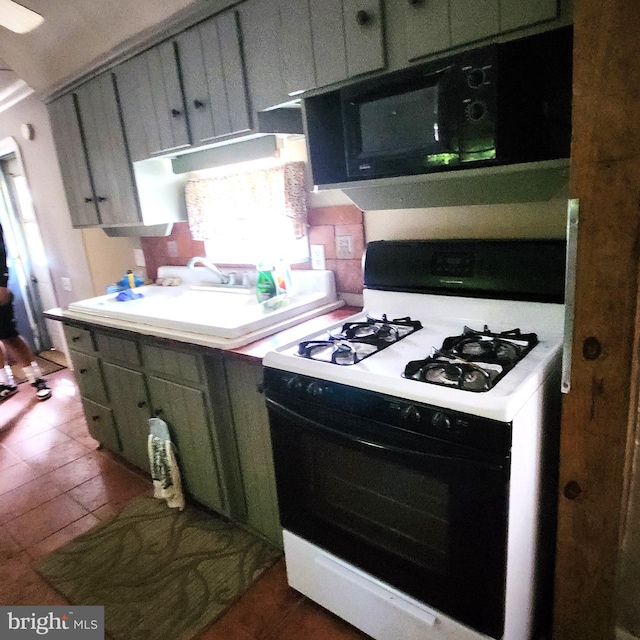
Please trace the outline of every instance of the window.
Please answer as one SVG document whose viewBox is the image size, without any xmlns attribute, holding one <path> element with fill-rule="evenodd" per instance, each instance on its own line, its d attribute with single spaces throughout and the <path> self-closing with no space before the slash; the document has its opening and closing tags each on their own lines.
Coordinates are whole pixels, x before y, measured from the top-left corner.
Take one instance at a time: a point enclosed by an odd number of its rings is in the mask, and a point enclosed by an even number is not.
<svg viewBox="0 0 640 640">
<path fill-rule="evenodd" d="M 288 162 L 241 171 L 228 172 L 211 177 L 189 180 L 185 189 L 189 222 L 193 239 L 205 241 L 206 255 L 215 262 L 223 264 L 256 264 L 260 262 L 275 264 L 281 257 L 290 263 L 308 260 L 308 242 L 306 232 L 306 190 L 304 182 L 304 162 Z"/>
</svg>

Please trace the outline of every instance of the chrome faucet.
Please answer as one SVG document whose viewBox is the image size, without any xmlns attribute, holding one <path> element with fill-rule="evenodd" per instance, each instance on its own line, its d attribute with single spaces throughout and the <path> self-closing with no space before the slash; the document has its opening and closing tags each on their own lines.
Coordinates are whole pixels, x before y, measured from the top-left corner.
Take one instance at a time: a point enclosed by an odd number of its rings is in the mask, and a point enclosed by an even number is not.
<svg viewBox="0 0 640 640">
<path fill-rule="evenodd" d="M 203 266 L 207 268 L 214 273 L 219 277 L 222 284 L 228 284 L 230 280 L 229 276 L 223 273 L 218 267 L 205 257 L 192 257 L 187 264 L 188 269 L 193 269 L 195 265 L 199 263 Z"/>
</svg>

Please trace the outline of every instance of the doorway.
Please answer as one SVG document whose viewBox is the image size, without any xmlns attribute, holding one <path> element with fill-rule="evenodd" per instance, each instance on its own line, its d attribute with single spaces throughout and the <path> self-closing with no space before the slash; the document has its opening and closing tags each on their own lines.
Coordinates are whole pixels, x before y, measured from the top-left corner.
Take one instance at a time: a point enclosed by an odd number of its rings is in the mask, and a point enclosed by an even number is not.
<svg viewBox="0 0 640 640">
<path fill-rule="evenodd" d="M 10 151 L 4 143 L 0 147 L 0 224 L 2 224 L 7 252 L 10 283 L 14 299 L 14 307 L 18 331 L 36 354 L 51 349 L 51 340 L 43 314 L 44 308 L 43 301 L 55 307 L 55 296 L 49 271 L 48 263 L 26 178 L 16 144 Z"/>
</svg>

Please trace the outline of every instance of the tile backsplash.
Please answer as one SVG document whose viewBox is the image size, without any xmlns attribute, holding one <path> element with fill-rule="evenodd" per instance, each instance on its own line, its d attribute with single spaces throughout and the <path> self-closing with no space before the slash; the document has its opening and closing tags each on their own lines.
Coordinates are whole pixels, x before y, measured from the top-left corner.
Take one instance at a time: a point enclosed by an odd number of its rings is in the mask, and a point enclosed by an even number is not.
<svg viewBox="0 0 640 640">
<path fill-rule="evenodd" d="M 332 270 L 335 274 L 338 293 L 362 294 L 362 259 L 365 243 L 362 211 L 353 205 L 342 205 L 308 209 L 309 240 L 311 244 L 324 246 L 327 269 Z M 164 265 L 185 265 L 193 256 L 205 256 L 204 242 L 193 240 L 187 222 L 174 223 L 171 235 L 164 237 L 141 237 L 141 245 L 145 258 L 147 275 L 151 279 L 155 279 L 158 267 Z M 294 269 L 309 269 L 311 264 L 293 265 Z"/>
</svg>

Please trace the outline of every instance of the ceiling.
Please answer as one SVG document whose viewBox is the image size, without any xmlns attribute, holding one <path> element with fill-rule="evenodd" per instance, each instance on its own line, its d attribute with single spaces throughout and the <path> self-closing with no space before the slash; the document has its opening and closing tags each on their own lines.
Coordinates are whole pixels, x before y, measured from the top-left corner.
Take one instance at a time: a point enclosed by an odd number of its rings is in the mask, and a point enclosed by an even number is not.
<svg viewBox="0 0 640 640">
<path fill-rule="evenodd" d="M 44 16 L 44 23 L 33 31 L 25 34 L 16 34 L 0 26 L 0 111 L 7 102 L 15 103 L 15 98 L 28 90 L 44 96 L 102 60 L 125 42 L 163 22 L 190 6 L 198 4 L 213 4 L 206 0 L 102 0 L 19 0 L 20 4 Z M 13 98 L 3 98 L 8 92 Z"/>
</svg>

